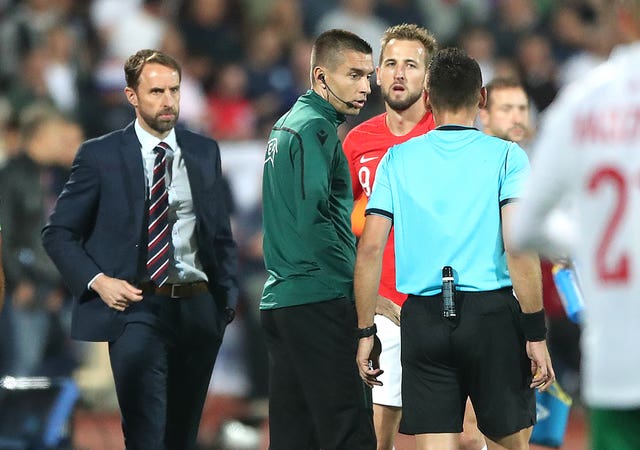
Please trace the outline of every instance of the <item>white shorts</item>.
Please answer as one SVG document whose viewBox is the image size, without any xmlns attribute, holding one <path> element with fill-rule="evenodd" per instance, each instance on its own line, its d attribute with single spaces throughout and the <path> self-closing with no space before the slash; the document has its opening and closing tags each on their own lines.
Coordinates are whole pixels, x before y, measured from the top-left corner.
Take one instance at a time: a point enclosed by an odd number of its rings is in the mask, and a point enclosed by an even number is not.
<svg viewBox="0 0 640 450">
<path fill-rule="evenodd" d="M 402 375 L 400 354 L 401 356 L 400 328 L 387 318 L 381 315 L 375 315 L 375 321 L 377 328 L 377 335 L 381 342 L 382 350 L 380 357 L 380 366 L 385 372 L 377 378 L 384 384 L 381 386 L 375 386 L 372 391 L 373 404 L 398 407 L 402 407 L 401 394 L 401 383 Z"/>
</svg>

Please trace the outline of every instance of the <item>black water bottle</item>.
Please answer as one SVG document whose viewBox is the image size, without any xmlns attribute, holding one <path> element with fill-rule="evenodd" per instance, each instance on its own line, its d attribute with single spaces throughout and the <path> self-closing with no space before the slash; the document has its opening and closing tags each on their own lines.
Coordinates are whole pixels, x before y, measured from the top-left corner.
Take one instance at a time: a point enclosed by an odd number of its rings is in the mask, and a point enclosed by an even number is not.
<svg viewBox="0 0 640 450">
<path fill-rule="evenodd" d="M 442 289 L 443 311 L 443 316 L 446 318 L 456 318 L 456 312 L 454 300 L 455 294 L 455 289 L 453 271 L 452 266 L 444 266 L 442 270 Z"/>
</svg>

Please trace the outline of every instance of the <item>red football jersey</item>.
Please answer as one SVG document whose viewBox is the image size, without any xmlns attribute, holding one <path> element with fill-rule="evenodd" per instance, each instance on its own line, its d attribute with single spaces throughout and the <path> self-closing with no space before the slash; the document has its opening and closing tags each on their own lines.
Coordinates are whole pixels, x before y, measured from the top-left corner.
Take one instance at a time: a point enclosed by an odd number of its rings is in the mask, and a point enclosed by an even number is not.
<svg viewBox="0 0 640 450">
<path fill-rule="evenodd" d="M 343 149 L 348 160 L 350 167 L 354 199 L 358 199 L 364 194 L 367 198 L 370 196 L 374 181 L 377 167 L 381 159 L 390 147 L 426 133 L 436 127 L 431 112 L 427 112 L 420 122 L 408 133 L 402 136 L 397 136 L 391 133 L 386 123 L 386 112 L 374 117 L 358 125 L 348 133 L 344 140 Z M 401 306 L 407 298 L 406 294 L 401 293 L 396 290 L 396 282 L 393 228 L 387 242 L 384 253 L 381 279 L 378 293 Z"/>
</svg>

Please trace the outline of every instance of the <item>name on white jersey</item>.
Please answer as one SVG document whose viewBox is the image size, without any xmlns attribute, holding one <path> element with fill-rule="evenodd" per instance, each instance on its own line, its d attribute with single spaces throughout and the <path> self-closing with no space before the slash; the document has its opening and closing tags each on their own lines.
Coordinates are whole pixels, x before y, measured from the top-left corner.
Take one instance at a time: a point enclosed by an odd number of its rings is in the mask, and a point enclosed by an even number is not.
<svg viewBox="0 0 640 450">
<path fill-rule="evenodd" d="M 574 137 L 574 141 L 578 143 L 608 143 L 637 141 L 640 137 L 640 106 L 634 105 L 629 105 L 613 110 L 603 111 L 597 110 L 578 116 L 575 121 L 573 129 Z"/>
</svg>

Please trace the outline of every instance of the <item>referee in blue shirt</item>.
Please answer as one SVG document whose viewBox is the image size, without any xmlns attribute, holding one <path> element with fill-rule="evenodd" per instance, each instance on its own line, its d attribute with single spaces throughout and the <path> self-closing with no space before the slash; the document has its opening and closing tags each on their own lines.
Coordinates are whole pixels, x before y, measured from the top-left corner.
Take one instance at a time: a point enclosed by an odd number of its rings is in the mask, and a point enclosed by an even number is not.
<svg viewBox="0 0 640 450">
<path fill-rule="evenodd" d="M 488 448 L 527 449 L 531 431 L 536 419 L 534 388 L 546 389 L 555 379 L 547 348 L 539 262 L 537 255 L 512 252 L 505 236 L 529 169 L 527 155 L 517 144 L 484 134 L 473 127 L 478 110 L 487 100 L 478 63 L 457 49 L 445 49 L 436 54 L 428 68 L 428 98 L 437 126 L 435 130 L 391 148 L 379 165 L 372 194 L 368 202 L 366 223 L 358 248 L 355 276 L 355 291 L 360 339 L 357 360 L 361 376 L 371 387 L 380 384 L 376 377 L 383 369 L 370 364 L 375 330 L 373 318 L 383 250 L 391 225 L 395 227 L 397 289 L 410 295 L 401 312 L 403 432 L 416 435 L 417 449 L 457 449 L 467 396 L 472 400 L 480 429 L 487 438 Z M 444 317 L 442 299 L 442 270 L 444 266 L 453 266 L 456 317 Z"/>
</svg>

